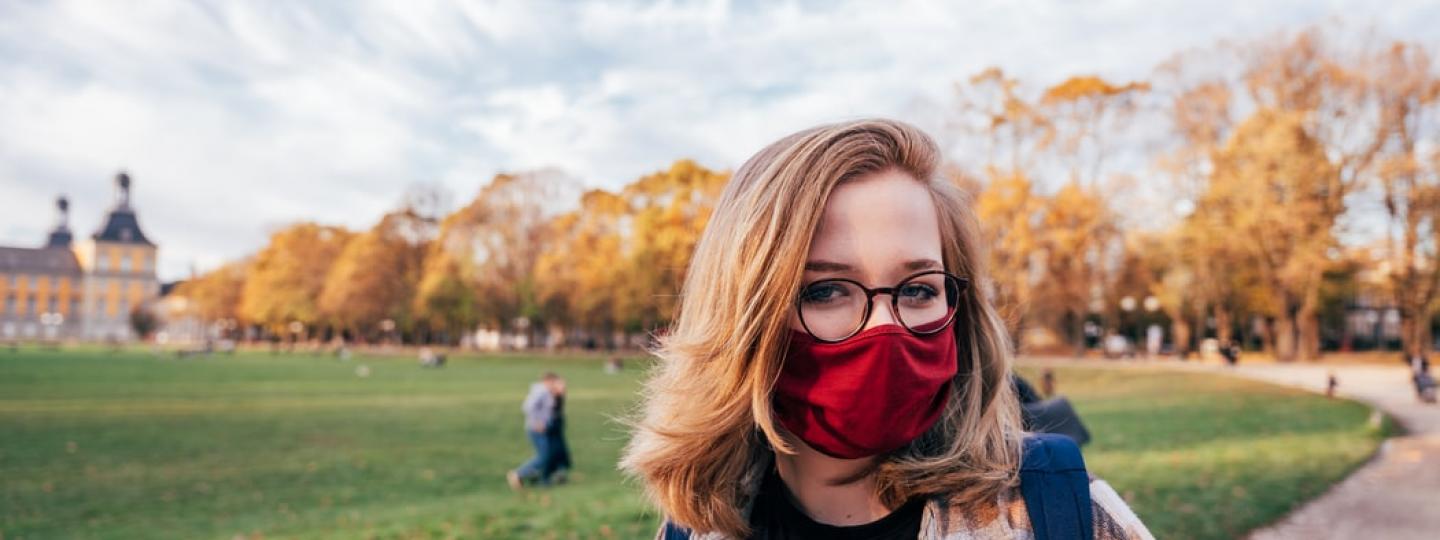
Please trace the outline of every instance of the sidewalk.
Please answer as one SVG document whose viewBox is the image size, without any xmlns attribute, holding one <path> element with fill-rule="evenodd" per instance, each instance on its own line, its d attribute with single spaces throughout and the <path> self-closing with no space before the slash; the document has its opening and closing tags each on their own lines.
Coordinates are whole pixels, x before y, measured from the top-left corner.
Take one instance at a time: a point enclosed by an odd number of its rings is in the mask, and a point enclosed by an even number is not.
<svg viewBox="0 0 1440 540">
<path fill-rule="evenodd" d="M 1212 365 L 1205 367 L 1213 371 L 1320 392 L 1324 391 L 1328 374 L 1333 371 L 1339 380 L 1338 394 L 1370 404 L 1390 414 L 1404 426 L 1408 433 L 1388 440 L 1375 458 L 1320 497 L 1306 504 L 1277 523 L 1253 532 L 1250 538 L 1258 540 L 1303 539 L 1440 539 L 1440 406 L 1421 404 L 1415 397 L 1407 369 L 1398 363 L 1394 366 L 1357 365 L 1243 364 L 1233 369 Z"/>
</svg>

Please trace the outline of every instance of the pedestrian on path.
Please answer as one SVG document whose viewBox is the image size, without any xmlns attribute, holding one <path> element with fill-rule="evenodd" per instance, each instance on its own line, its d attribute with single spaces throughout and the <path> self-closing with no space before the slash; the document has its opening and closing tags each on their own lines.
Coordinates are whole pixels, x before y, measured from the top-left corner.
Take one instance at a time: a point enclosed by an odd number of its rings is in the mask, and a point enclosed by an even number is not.
<svg viewBox="0 0 1440 540">
<path fill-rule="evenodd" d="M 1421 354 L 1411 356 L 1412 381 L 1418 398 L 1422 403 L 1436 403 L 1437 385 L 1436 381 L 1430 372 L 1430 363 L 1427 356 Z"/>
</svg>

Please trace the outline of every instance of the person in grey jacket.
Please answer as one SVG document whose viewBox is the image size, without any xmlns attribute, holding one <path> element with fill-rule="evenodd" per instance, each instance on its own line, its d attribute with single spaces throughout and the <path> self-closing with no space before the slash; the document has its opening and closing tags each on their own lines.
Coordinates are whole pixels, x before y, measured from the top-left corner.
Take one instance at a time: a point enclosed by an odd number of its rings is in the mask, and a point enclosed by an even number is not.
<svg viewBox="0 0 1440 540">
<path fill-rule="evenodd" d="M 535 449 L 535 456 L 507 474 L 507 481 L 513 489 L 522 489 L 527 482 L 547 483 L 548 479 L 544 474 L 547 462 L 550 457 L 550 444 L 546 434 L 554 415 L 556 395 L 560 393 L 560 377 L 553 372 L 545 372 L 537 382 L 533 383 L 522 405 L 525 419 L 525 428 L 528 437 Z"/>
</svg>

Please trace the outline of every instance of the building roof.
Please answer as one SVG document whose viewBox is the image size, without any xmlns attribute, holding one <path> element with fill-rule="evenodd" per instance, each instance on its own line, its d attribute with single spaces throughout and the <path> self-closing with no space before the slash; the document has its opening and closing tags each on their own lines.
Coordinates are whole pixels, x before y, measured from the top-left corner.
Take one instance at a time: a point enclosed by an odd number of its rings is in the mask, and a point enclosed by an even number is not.
<svg viewBox="0 0 1440 540">
<path fill-rule="evenodd" d="M 123 171 L 116 175 L 117 195 L 115 207 L 109 213 L 102 228 L 91 237 L 95 240 L 109 242 L 137 244 L 155 246 L 145 236 L 140 228 L 134 211 L 129 204 L 130 196 L 131 180 L 127 173 Z"/>
<path fill-rule="evenodd" d="M 69 248 L 73 240 L 73 236 L 68 226 L 68 217 L 69 205 L 68 198 L 62 195 L 56 200 L 57 214 L 58 218 L 56 227 L 52 231 L 47 240 L 46 247 L 53 248 Z"/>
<path fill-rule="evenodd" d="M 61 226 L 52 231 L 48 237 L 46 247 L 51 248 L 62 248 L 69 249 L 73 238 L 71 233 L 67 227 Z"/>
<path fill-rule="evenodd" d="M 0 247 L 0 271 L 8 273 L 67 274 L 81 274 L 81 268 L 73 252 L 69 249 L 51 248 L 24 248 Z"/>
<path fill-rule="evenodd" d="M 98 241 L 139 244 L 154 246 L 146 237 L 141 230 L 134 212 L 129 207 L 117 207 L 109 213 L 102 228 L 91 237 Z"/>
<path fill-rule="evenodd" d="M 177 289 L 180 285 L 184 284 L 187 280 L 176 280 L 178 281 L 162 282 L 160 288 L 159 296 L 164 297 L 168 296 Z"/>
</svg>

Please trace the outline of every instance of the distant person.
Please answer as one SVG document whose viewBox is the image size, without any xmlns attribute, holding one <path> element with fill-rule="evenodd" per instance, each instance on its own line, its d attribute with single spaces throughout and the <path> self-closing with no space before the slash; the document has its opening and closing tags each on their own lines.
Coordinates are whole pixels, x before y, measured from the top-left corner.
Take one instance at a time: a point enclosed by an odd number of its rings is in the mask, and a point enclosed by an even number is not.
<svg viewBox="0 0 1440 540">
<path fill-rule="evenodd" d="M 1160 325 L 1152 324 L 1146 328 L 1146 353 L 1147 357 L 1153 358 L 1158 356 L 1162 350 L 1164 338 L 1164 331 Z"/>
<path fill-rule="evenodd" d="M 547 463 L 551 456 L 550 438 L 546 435 L 555 412 L 557 388 L 560 378 L 555 372 L 545 372 L 538 381 L 532 384 L 522 406 L 524 416 L 526 433 L 535 451 L 535 455 L 518 468 L 507 473 L 507 480 L 511 487 L 518 490 L 530 483 L 548 483 L 548 477 L 544 474 Z"/>
<path fill-rule="evenodd" d="M 1220 352 L 1225 361 L 1228 366 L 1233 367 L 1237 365 L 1241 353 L 1241 349 L 1238 342 L 1234 340 L 1228 340 L 1226 344 L 1220 347 Z"/>
<path fill-rule="evenodd" d="M 1029 432 L 1052 433 L 1067 436 L 1082 446 L 1090 441 L 1091 435 L 1066 397 L 1054 395 L 1055 376 L 1053 370 L 1047 368 L 1042 375 L 1042 382 L 1047 387 L 1046 394 L 1049 398 L 1042 397 L 1029 382 L 1017 373 L 1012 373 L 1012 381 L 1020 406 L 1023 428 Z"/>
<path fill-rule="evenodd" d="M 612 356 L 605 362 L 604 369 L 605 373 L 613 375 L 618 374 L 623 370 L 623 362 L 619 356 Z"/>
<path fill-rule="evenodd" d="M 565 421 L 564 406 L 566 399 L 566 380 L 558 377 L 553 387 L 554 399 L 551 418 L 546 429 L 547 447 L 548 454 L 541 472 L 542 483 L 566 483 L 572 465 L 570 454 L 564 431 Z"/>
<path fill-rule="evenodd" d="M 419 352 L 419 359 L 421 367 L 434 368 L 439 368 L 444 367 L 446 360 L 444 353 L 437 353 L 428 347 L 422 347 Z"/>
<path fill-rule="evenodd" d="M 1430 363 L 1427 356 L 1420 354 L 1411 356 L 1412 381 L 1418 398 L 1423 403 L 1437 403 L 1437 382 L 1430 372 Z"/>
<path fill-rule="evenodd" d="M 673 322 L 654 348 L 658 361 L 641 393 L 641 411 L 620 465 L 640 480 L 662 516 L 660 538 L 877 538 L 898 539 L 985 538 L 1150 539 L 1147 529 L 1108 483 L 1088 476 L 1078 446 L 1069 437 L 1024 432 L 1011 370 L 1010 339 L 982 287 L 984 241 L 968 197 L 942 173 L 941 151 L 929 136 L 909 124 L 886 120 L 860 120 L 803 130 L 769 145 L 745 162 L 728 181 L 693 252 Z"/>
<path fill-rule="evenodd" d="M 1425 373 L 1429 373 L 1430 369 L 1430 362 L 1427 355 L 1421 354 L 1409 355 L 1408 361 L 1411 367 L 1412 373 L 1416 374 Z"/>
<path fill-rule="evenodd" d="M 1108 333 L 1103 342 L 1104 344 L 1105 357 L 1109 359 L 1122 358 L 1127 358 L 1132 356 L 1132 346 L 1127 338 L 1117 333 Z"/>
</svg>

